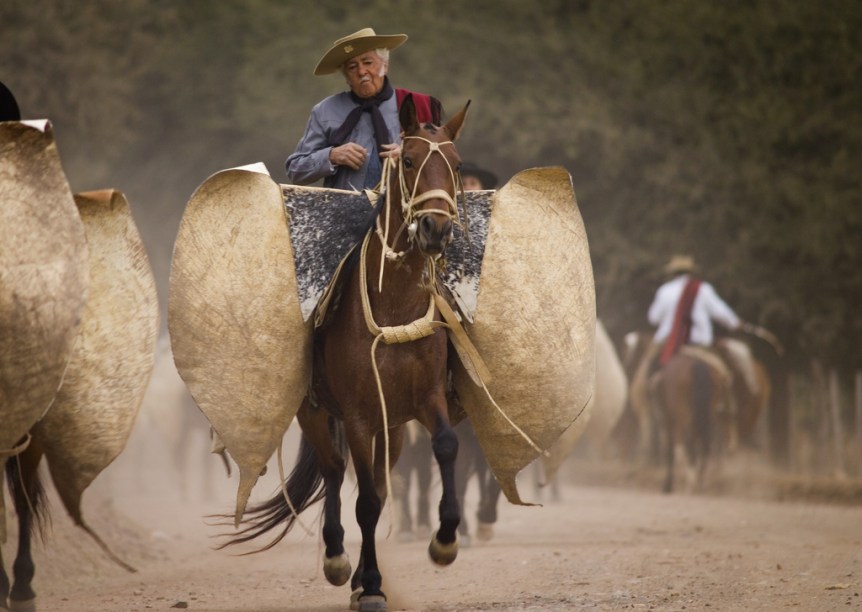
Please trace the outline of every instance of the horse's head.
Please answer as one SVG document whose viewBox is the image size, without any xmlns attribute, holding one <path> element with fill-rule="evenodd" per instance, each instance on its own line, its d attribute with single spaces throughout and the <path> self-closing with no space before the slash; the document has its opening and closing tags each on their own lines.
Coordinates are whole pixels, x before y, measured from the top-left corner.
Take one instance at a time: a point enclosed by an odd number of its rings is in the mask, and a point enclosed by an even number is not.
<svg viewBox="0 0 862 612">
<path fill-rule="evenodd" d="M 407 95 L 401 106 L 400 119 L 403 136 L 399 177 L 403 216 L 411 238 L 415 241 L 421 253 L 427 256 L 435 256 L 442 253 L 451 239 L 453 232 L 453 218 L 457 221 L 458 214 L 456 202 L 457 180 L 460 158 L 454 145 L 466 116 L 469 103 L 443 126 L 436 126 L 430 123 L 420 124 L 417 119 L 415 106 L 411 95 Z"/>
</svg>

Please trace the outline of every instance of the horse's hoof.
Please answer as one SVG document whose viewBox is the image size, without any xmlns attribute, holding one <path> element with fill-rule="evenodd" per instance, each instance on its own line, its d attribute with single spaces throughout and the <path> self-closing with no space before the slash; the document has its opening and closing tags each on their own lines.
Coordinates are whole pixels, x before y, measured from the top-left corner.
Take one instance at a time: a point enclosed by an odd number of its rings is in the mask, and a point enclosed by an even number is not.
<svg viewBox="0 0 862 612">
<path fill-rule="evenodd" d="M 386 598 L 382 595 L 371 595 L 363 597 L 361 596 L 363 589 L 359 588 L 352 592 L 350 600 L 350 610 L 362 612 L 386 612 L 387 608 Z"/>
<path fill-rule="evenodd" d="M 359 606 L 358 608 L 359 612 L 386 612 L 388 608 L 385 596 L 379 595 L 370 595 L 359 598 Z"/>
<path fill-rule="evenodd" d="M 490 541 L 493 537 L 494 528 L 493 523 L 489 523 L 479 522 L 477 528 L 476 532 L 476 536 L 479 541 L 485 542 Z"/>
<path fill-rule="evenodd" d="M 9 599 L 9 612 L 36 612 L 35 597 L 34 599 L 24 600 L 22 601 Z"/>
<path fill-rule="evenodd" d="M 449 565 L 456 559 L 458 551 L 458 537 L 456 532 L 456 538 L 451 544 L 442 544 L 437 538 L 436 530 L 429 545 L 429 555 L 433 562 L 439 565 Z"/>
<path fill-rule="evenodd" d="M 323 567 L 325 576 L 329 583 L 335 586 L 340 586 L 346 583 L 350 577 L 352 569 L 346 552 L 342 554 L 331 558 L 325 558 Z"/>
</svg>

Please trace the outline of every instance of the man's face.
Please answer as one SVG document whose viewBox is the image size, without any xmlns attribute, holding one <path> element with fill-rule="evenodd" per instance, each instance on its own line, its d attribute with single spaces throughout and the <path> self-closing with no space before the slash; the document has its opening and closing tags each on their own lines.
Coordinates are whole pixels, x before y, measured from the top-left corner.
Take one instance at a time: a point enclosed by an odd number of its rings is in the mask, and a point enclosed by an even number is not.
<svg viewBox="0 0 862 612">
<path fill-rule="evenodd" d="M 388 71 L 388 64 L 373 50 L 350 59 L 344 64 L 343 69 L 347 82 L 354 94 L 361 98 L 369 98 L 374 96 L 383 88 L 384 78 Z"/>
<path fill-rule="evenodd" d="M 483 186 L 477 177 L 470 175 L 462 175 L 462 183 L 465 190 L 482 190 Z"/>
</svg>

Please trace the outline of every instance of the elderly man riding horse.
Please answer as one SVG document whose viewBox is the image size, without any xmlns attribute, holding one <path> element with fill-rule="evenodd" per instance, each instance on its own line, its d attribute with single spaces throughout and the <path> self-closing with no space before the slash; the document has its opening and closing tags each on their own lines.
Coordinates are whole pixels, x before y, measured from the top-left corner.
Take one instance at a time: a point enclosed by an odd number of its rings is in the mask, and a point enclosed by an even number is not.
<svg viewBox="0 0 862 612">
<path fill-rule="evenodd" d="M 389 52 L 404 43 L 409 38 L 405 34 L 377 35 L 372 28 L 365 28 L 334 42 L 318 63 L 314 71 L 316 77 L 341 71 L 350 89 L 328 97 L 314 106 L 305 131 L 294 152 L 287 158 L 285 166 L 289 182 L 300 185 L 307 185 L 323 179 L 325 187 L 349 190 L 359 190 L 375 187 L 380 180 L 382 158 L 398 155 L 400 140 L 399 108 L 405 96 L 411 92 L 420 123 L 429 122 L 439 124 L 443 107 L 437 98 L 403 89 L 393 89 L 388 78 Z"/>
</svg>

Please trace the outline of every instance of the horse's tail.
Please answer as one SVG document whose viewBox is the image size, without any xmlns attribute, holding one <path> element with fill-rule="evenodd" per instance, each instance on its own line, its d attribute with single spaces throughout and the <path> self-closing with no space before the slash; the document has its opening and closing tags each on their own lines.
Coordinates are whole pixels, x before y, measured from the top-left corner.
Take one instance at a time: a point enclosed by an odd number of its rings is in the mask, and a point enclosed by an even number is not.
<svg viewBox="0 0 862 612">
<path fill-rule="evenodd" d="M 283 524 L 283 530 L 266 545 L 252 552 L 259 552 L 270 549 L 284 538 L 297 521 L 298 515 L 313 505 L 325 498 L 324 480 L 317 454 L 311 442 L 303 434 L 296 463 L 285 483 L 285 488 L 266 501 L 249 507 L 243 520 L 245 526 L 233 537 L 216 548 L 221 549 L 231 545 L 250 541 Z M 344 436 L 335 436 L 336 441 Z M 285 497 L 285 490 L 290 502 Z M 340 425 L 340 421 L 334 421 Z"/>
<path fill-rule="evenodd" d="M 20 455 L 10 457 L 6 464 L 6 475 L 9 489 L 19 521 L 23 517 L 31 517 L 25 524 L 29 525 L 32 534 L 37 535 L 43 539 L 50 522 L 48 502 L 38 469 L 28 469 L 28 462 L 22 460 Z"/>
<path fill-rule="evenodd" d="M 710 366 L 699 360 L 695 360 L 692 369 L 692 390 L 693 422 L 694 428 L 693 435 L 700 445 L 704 457 L 709 455 L 712 434 L 711 399 L 715 391 Z"/>
</svg>

